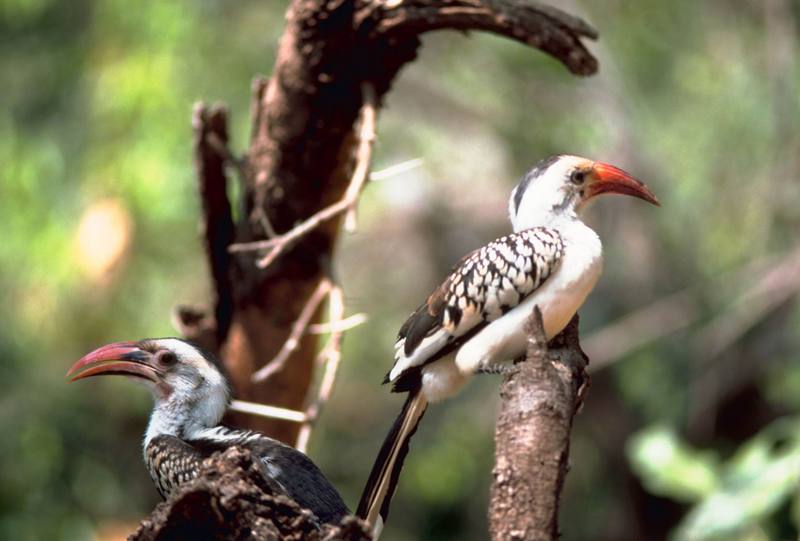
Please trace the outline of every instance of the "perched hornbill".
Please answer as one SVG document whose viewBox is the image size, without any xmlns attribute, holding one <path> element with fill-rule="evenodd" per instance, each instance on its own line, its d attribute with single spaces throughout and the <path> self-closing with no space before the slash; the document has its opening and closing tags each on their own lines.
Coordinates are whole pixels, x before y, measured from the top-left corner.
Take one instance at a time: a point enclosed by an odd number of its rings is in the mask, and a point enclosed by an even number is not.
<svg viewBox="0 0 800 541">
<path fill-rule="evenodd" d="M 247 449 L 257 458 L 265 480 L 275 494 L 285 494 L 303 507 L 312 511 L 322 523 L 336 522 L 350 513 L 340 495 L 311 460 L 298 450 L 257 432 L 230 428 L 219 424 L 230 402 L 230 391 L 226 380 L 217 368 L 210 354 L 185 341 L 174 337 L 109 344 L 90 353 L 74 364 L 67 374 L 71 381 L 98 375 L 122 375 L 131 377 L 145 384 L 152 392 L 155 403 L 144 440 L 144 459 L 151 477 L 162 497 L 167 498 L 179 485 L 196 477 L 202 460 L 214 453 L 235 446 Z"/>
<path fill-rule="evenodd" d="M 429 403 L 438 402 L 457 393 L 473 374 L 484 371 L 505 371 L 504 362 L 518 358 L 525 353 L 527 338 L 525 323 L 535 306 L 541 310 L 546 338 L 553 338 L 568 324 L 596 284 L 602 269 L 602 247 L 598 235 L 581 220 L 581 212 L 596 195 L 612 193 L 634 196 L 656 205 L 658 200 L 645 185 L 621 169 L 605 163 L 568 155 L 558 155 L 542 160 L 528 172 L 509 197 L 509 213 L 514 233 L 504 236 L 465 256 L 445 279 L 407 320 L 400 330 L 395 345 L 394 364 L 384 383 L 392 383 L 392 391 L 409 393 L 405 405 L 386 438 L 367 482 L 356 514 L 371 524 L 376 538 L 388 514 L 389 506 L 410 441 Z"/>
</svg>

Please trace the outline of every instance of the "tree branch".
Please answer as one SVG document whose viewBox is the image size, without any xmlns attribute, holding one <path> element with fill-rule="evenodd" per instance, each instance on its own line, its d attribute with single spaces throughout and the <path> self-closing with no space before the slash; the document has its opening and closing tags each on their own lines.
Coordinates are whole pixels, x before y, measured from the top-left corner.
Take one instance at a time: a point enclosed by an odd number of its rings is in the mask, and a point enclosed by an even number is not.
<svg viewBox="0 0 800 541">
<path fill-rule="evenodd" d="M 568 466 L 570 435 L 573 419 L 588 387 L 587 358 L 580 347 L 578 336 L 578 319 L 577 315 L 563 332 L 546 345 L 540 310 L 536 307 L 527 324 L 529 338 L 526 362 L 519 363 L 516 371 L 506 377 L 501 388 L 502 404 L 495 431 L 496 458 L 490 495 L 489 518 L 492 540 L 551 541 L 558 539 L 558 513 L 560 496 Z"/>
<path fill-rule="evenodd" d="M 202 232 L 213 284 L 214 336 L 215 342 L 214 349 L 225 340 L 231 321 L 233 310 L 233 294 L 229 274 L 230 256 L 227 248 L 233 240 L 234 228 L 230 204 L 227 194 L 227 178 L 225 174 L 225 166 L 226 156 L 216 147 L 220 145 L 225 146 L 228 140 L 227 127 L 227 109 L 222 105 L 208 106 L 202 103 L 197 103 L 194 108 L 192 121 L 194 132 L 195 165 L 202 210 Z"/>
<path fill-rule="evenodd" d="M 307 417 L 305 412 L 258 403 L 234 399 L 229 406 L 229 410 L 237 412 L 259 416 L 272 419 L 276 419 L 298 423 L 306 423 Z"/>
<path fill-rule="evenodd" d="M 597 61 L 581 42 L 581 38 L 597 39 L 597 31 L 583 20 L 553 7 L 534 2 L 510 0 L 399 0 L 401 1 L 376 3 L 374 17 L 377 21 L 375 32 L 397 36 L 414 35 L 441 29 L 464 30 L 480 30 L 498 34 L 540 49 L 560 60 L 569 70 L 578 75 L 591 75 L 597 71 Z"/>
</svg>

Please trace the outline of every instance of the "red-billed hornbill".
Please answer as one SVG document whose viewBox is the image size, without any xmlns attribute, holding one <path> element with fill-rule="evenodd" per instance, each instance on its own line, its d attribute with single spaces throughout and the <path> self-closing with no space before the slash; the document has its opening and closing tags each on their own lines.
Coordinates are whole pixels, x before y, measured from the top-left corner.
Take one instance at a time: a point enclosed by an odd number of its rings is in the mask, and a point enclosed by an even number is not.
<svg viewBox="0 0 800 541">
<path fill-rule="evenodd" d="M 72 381 L 98 375 L 123 375 L 144 383 L 152 392 L 155 403 L 144 439 L 144 459 L 151 477 L 159 492 L 165 499 L 180 485 L 196 477 L 201 461 L 215 452 L 236 446 L 247 449 L 257 458 L 267 484 L 275 494 L 285 494 L 303 507 L 312 511 L 322 523 L 337 522 L 349 512 L 340 495 L 311 460 L 298 450 L 257 432 L 230 428 L 219 424 L 230 402 L 230 393 L 228 383 L 216 366 L 210 354 L 181 339 L 161 338 L 110 344 L 89 353 L 72 366 L 68 373 Z"/>
<path fill-rule="evenodd" d="M 597 234 L 580 220 L 580 214 L 589 200 L 600 194 L 611 193 L 631 195 L 657 205 L 657 199 L 646 186 L 622 170 L 607 164 L 569 155 L 559 155 L 542 160 L 525 175 L 510 197 L 509 212 L 514 233 L 497 239 L 463 258 L 441 284 L 401 327 L 395 346 L 394 364 L 383 383 L 392 383 L 392 391 L 409 393 L 403 409 L 386 438 L 368 480 L 356 514 L 367 520 L 378 534 L 388 514 L 389 505 L 410 440 L 429 402 L 437 402 L 455 394 L 475 372 L 496 370 L 500 363 L 522 357 L 526 347 L 525 323 L 535 305 L 541 309 L 545 333 L 548 339 L 558 334 L 570 321 L 598 280 L 602 265 L 602 246 Z"/>
</svg>

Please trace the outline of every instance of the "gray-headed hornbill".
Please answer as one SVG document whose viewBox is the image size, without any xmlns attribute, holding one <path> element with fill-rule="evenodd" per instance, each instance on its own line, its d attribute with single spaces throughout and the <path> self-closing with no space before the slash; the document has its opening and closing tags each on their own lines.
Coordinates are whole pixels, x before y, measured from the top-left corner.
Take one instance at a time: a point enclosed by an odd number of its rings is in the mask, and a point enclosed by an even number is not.
<svg viewBox="0 0 800 541">
<path fill-rule="evenodd" d="M 367 482 L 356 514 L 370 522 L 377 537 L 388 514 L 389 505 L 410 440 L 429 402 L 438 402 L 458 392 L 473 373 L 484 371 L 496 371 L 503 363 L 524 355 L 526 344 L 525 322 L 536 305 L 541 310 L 546 338 L 556 336 L 571 320 L 597 282 L 602 269 L 602 247 L 598 235 L 580 219 L 580 213 L 594 196 L 607 193 L 632 195 L 658 206 L 657 199 L 646 186 L 622 170 L 608 164 L 568 155 L 559 155 L 542 160 L 527 173 L 510 195 L 509 213 L 514 233 L 497 239 L 463 258 L 441 284 L 402 326 L 395 344 L 394 365 L 384 381 L 392 384 L 392 391 L 409 393 L 404 407 L 386 438 Z"/>
<path fill-rule="evenodd" d="M 215 452 L 236 446 L 247 449 L 257 458 L 268 486 L 277 494 L 285 494 L 303 507 L 312 511 L 322 523 L 337 522 L 349 512 L 340 495 L 311 460 L 298 450 L 257 432 L 230 428 L 219 424 L 230 402 L 229 386 L 210 354 L 183 340 L 175 338 L 161 338 L 110 344 L 89 353 L 72 366 L 68 373 L 71 381 L 99 375 L 122 375 L 143 383 L 151 390 L 155 403 L 144 439 L 144 459 L 150 475 L 160 494 L 166 499 L 180 485 L 196 477 L 201 461 Z"/>
</svg>

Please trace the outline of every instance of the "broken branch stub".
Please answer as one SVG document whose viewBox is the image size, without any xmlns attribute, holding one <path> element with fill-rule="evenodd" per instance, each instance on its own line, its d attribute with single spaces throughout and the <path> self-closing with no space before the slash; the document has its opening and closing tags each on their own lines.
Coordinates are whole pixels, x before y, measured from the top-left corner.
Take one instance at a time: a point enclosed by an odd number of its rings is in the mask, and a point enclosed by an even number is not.
<svg viewBox="0 0 800 541">
<path fill-rule="evenodd" d="M 501 390 L 502 403 L 495 431 L 496 453 L 490 497 L 489 514 L 490 532 L 493 540 L 554 541 L 558 538 L 558 514 L 560 495 L 568 468 L 569 444 L 573 418 L 580 405 L 588 383 L 586 368 L 588 360 L 578 344 L 578 316 L 546 346 L 540 313 L 536 307 L 527 324 L 529 342 L 525 361 L 518 364 L 518 370 L 505 377 Z"/>
</svg>

